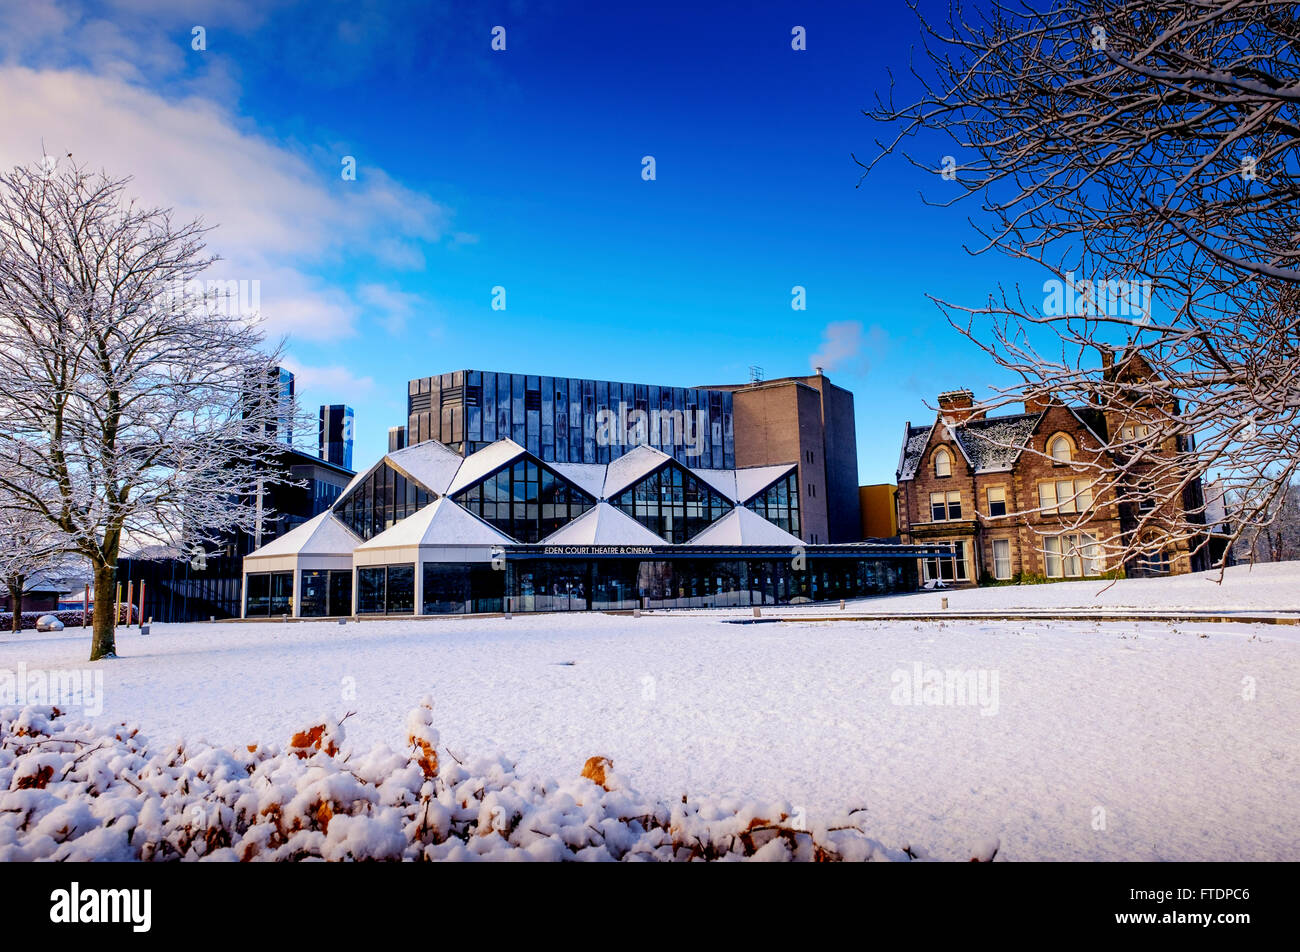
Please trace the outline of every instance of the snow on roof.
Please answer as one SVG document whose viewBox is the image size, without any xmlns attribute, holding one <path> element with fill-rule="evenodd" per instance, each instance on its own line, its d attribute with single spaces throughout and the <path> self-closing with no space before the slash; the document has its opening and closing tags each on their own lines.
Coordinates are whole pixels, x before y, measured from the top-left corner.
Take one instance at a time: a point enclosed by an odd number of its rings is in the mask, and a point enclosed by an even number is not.
<svg viewBox="0 0 1300 952">
<path fill-rule="evenodd" d="M 387 454 L 386 459 L 430 490 L 441 495 L 445 493 L 465 460 L 448 447 L 436 441 L 425 441 Z"/>
<path fill-rule="evenodd" d="M 609 498 L 632 485 L 667 461 L 672 458 L 656 448 L 642 444 L 612 462 L 608 466 L 602 496 Z"/>
<path fill-rule="evenodd" d="M 444 496 L 358 546 L 357 549 L 383 549 L 388 548 L 439 545 L 492 545 L 513 544 L 514 540 Z"/>
<path fill-rule="evenodd" d="M 607 468 L 605 464 L 574 463 L 564 462 L 552 462 L 545 464 L 580 488 L 594 499 L 599 500 L 602 496 Z"/>
<path fill-rule="evenodd" d="M 292 555 L 350 555 L 357 546 L 358 538 L 330 511 L 326 511 L 275 539 L 246 556 L 245 559 Z"/>
<path fill-rule="evenodd" d="M 735 471 L 737 490 L 736 500 L 743 503 L 747 502 L 760 492 L 766 489 L 779 478 L 794 470 L 798 464 L 783 464 L 744 468 Z"/>
<path fill-rule="evenodd" d="M 976 472 L 1003 471 L 1012 467 L 1027 444 L 1042 414 L 1031 413 L 971 420 L 959 426 L 950 427 L 953 437 Z"/>
<path fill-rule="evenodd" d="M 928 425 L 920 427 L 911 427 L 908 431 L 905 441 L 899 476 L 899 480 L 909 480 L 914 478 L 925 449 L 928 444 L 933 427 Z"/>
<path fill-rule="evenodd" d="M 801 545 L 803 541 L 744 506 L 736 508 L 688 541 L 688 545 L 715 545 L 727 546 L 750 545 Z"/>
<path fill-rule="evenodd" d="M 552 545 L 665 545 L 665 541 L 653 532 L 619 509 L 605 502 L 600 503 L 543 540 L 541 544 Z"/>
<path fill-rule="evenodd" d="M 472 485 L 501 467 L 527 452 L 524 447 L 507 438 L 490 444 L 465 458 L 458 471 L 444 493 L 451 496 Z"/>
<path fill-rule="evenodd" d="M 709 469 L 697 469 L 688 467 L 689 472 L 701 481 L 723 495 L 729 502 L 737 502 L 737 475 L 735 470 Z"/>
</svg>

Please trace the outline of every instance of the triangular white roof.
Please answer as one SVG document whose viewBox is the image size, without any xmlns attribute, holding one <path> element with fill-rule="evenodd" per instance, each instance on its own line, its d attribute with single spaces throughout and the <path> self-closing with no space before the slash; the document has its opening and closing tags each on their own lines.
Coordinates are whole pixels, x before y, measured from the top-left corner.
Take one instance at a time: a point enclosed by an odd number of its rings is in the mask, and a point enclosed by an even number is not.
<svg viewBox="0 0 1300 952">
<path fill-rule="evenodd" d="M 552 545 L 666 545 L 665 541 L 656 534 L 617 508 L 605 502 L 600 503 L 543 540 L 541 544 Z"/>
<path fill-rule="evenodd" d="M 567 462 L 553 462 L 544 464 L 551 468 L 588 494 L 594 499 L 598 500 L 602 497 L 607 468 L 606 464 L 573 463 Z"/>
<path fill-rule="evenodd" d="M 425 441 L 387 454 L 385 458 L 398 468 L 430 490 L 441 495 L 445 493 L 465 460 L 446 446 L 436 441 Z"/>
<path fill-rule="evenodd" d="M 643 443 L 607 465 L 603 496 L 609 498 L 634 484 L 668 460 L 672 458 L 660 450 Z"/>
<path fill-rule="evenodd" d="M 359 539 L 330 511 L 326 511 L 252 552 L 246 558 L 293 555 L 350 555 L 357 546 Z"/>
<path fill-rule="evenodd" d="M 736 492 L 736 470 L 728 470 L 696 469 L 688 467 L 689 471 L 700 480 L 720 493 L 729 501 L 733 502 L 737 501 Z"/>
<path fill-rule="evenodd" d="M 787 546 L 802 545 L 802 541 L 744 506 L 736 508 L 688 541 L 687 545 L 708 545 L 727 546 L 750 545 L 774 545 Z"/>
<path fill-rule="evenodd" d="M 774 465 L 744 468 L 735 471 L 737 484 L 736 499 L 742 503 L 747 502 L 782 476 L 796 468 L 796 463 Z"/>
<path fill-rule="evenodd" d="M 445 492 L 448 495 L 455 494 L 473 484 L 489 474 L 527 452 L 525 448 L 511 440 L 503 439 L 490 444 L 465 458 Z"/>
<path fill-rule="evenodd" d="M 496 545 L 513 544 L 514 540 L 483 520 L 457 505 L 446 497 L 442 497 L 361 544 L 358 549 L 381 549 L 399 547 L 449 545 Z"/>
</svg>

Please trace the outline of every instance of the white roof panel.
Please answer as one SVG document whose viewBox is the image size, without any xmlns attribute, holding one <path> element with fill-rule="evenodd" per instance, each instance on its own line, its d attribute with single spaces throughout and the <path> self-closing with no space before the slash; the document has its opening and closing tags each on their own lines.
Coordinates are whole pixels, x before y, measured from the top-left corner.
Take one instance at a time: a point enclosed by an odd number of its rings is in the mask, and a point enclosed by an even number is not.
<svg viewBox="0 0 1300 952">
<path fill-rule="evenodd" d="M 448 495 L 456 494 L 526 452 L 525 448 L 511 440 L 506 439 L 497 441 L 470 455 L 464 460 L 445 492 Z"/>
<path fill-rule="evenodd" d="M 728 546 L 751 545 L 772 545 L 789 546 L 802 545 L 802 541 L 754 512 L 741 506 L 736 508 L 690 540 L 687 545 L 709 545 Z"/>
<path fill-rule="evenodd" d="M 672 458 L 656 448 L 642 444 L 608 464 L 603 493 L 604 498 L 609 498 L 634 484 L 661 465 Z"/>
<path fill-rule="evenodd" d="M 331 511 L 326 511 L 252 552 L 246 558 L 293 555 L 350 555 L 358 545 L 359 539 L 336 518 Z"/>
<path fill-rule="evenodd" d="M 594 499 L 598 500 L 602 498 L 603 488 L 605 482 L 607 466 L 603 464 L 571 463 L 565 462 L 553 462 L 546 464 L 588 494 Z"/>
<path fill-rule="evenodd" d="M 797 467 L 796 463 L 788 463 L 739 469 L 735 471 L 737 487 L 736 492 L 736 499 L 740 502 L 747 502 L 779 478 Z"/>
<path fill-rule="evenodd" d="M 445 493 L 465 460 L 446 446 L 436 441 L 425 441 L 388 454 L 385 458 L 429 489 L 441 495 Z"/>
<path fill-rule="evenodd" d="M 700 480 L 715 489 L 731 502 L 737 502 L 737 474 L 735 470 L 712 469 L 699 469 L 688 467 L 689 471 Z"/>
<path fill-rule="evenodd" d="M 601 502 L 542 541 L 546 545 L 666 545 L 665 541 L 653 532 L 617 508 L 605 502 Z"/>
<path fill-rule="evenodd" d="M 446 497 L 442 497 L 357 547 L 365 550 L 402 547 L 448 545 L 496 545 L 513 544 L 513 540 L 486 522 L 456 504 Z"/>
</svg>

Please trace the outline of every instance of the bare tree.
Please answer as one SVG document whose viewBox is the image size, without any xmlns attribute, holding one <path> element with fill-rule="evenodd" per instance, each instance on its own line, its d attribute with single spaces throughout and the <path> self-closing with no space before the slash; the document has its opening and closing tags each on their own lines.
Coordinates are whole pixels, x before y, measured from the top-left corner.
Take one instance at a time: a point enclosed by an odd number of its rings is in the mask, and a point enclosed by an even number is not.
<svg viewBox="0 0 1300 952">
<path fill-rule="evenodd" d="M 228 300 L 207 292 L 198 277 L 214 259 L 206 257 L 202 222 L 174 223 L 168 211 L 142 207 L 126 196 L 126 181 L 73 166 L 55 169 L 48 163 L 0 173 L 0 488 L 7 493 L 10 507 L 63 533 L 68 549 L 90 560 L 96 593 L 91 660 L 116 655 L 113 611 L 117 561 L 124 537 L 189 545 L 252 526 L 257 479 L 278 480 L 272 464 L 285 408 L 272 399 L 246 399 L 252 387 L 266 381 L 280 348 L 267 349 L 255 315 L 232 313 Z"/>
<path fill-rule="evenodd" d="M 1274 502 L 1272 517 L 1268 525 L 1255 528 L 1239 540 L 1237 557 L 1240 561 L 1257 562 L 1276 562 L 1300 559 L 1300 483 L 1293 483 L 1285 494 Z"/>
<path fill-rule="evenodd" d="M 9 479 L 0 482 L 0 581 L 7 589 L 12 617 L 12 632 L 21 632 L 23 599 L 31 590 L 30 586 L 48 572 L 61 566 L 66 559 L 67 540 L 62 532 L 47 518 L 33 514 L 29 506 L 15 503 L 14 493 L 6 487 L 12 484 L 24 486 L 29 496 L 45 495 L 48 500 L 49 485 L 44 481 L 33 478 L 30 472 L 18 470 L 11 473 Z"/>
<path fill-rule="evenodd" d="M 1130 559 L 1153 547 L 1207 548 L 1200 481 L 1217 474 L 1240 502 L 1232 530 L 1237 536 L 1269 525 L 1300 464 L 1300 112 L 1300 7 L 1261 0 L 1055 0 L 1050 6 L 992 1 L 971 17 L 955 4 L 942 24 L 920 17 L 923 51 L 907 105 L 895 105 L 893 91 L 866 114 L 889 129 L 862 174 L 895 152 L 938 179 L 924 199 L 939 206 L 975 202 L 973 254 L 995 251 L 1045 271 L 1041 292 L 1004 287 L 980 306 L 937 301 L 955 327 L 986 351 L 1017 383 L 997 390 L 985 407 L 1052 398 L 1100 411 L 1107 424 L 1098 435 L 1107 465 L 1097 468 L 1095 488 L 1131 513 L 1129 530 L 1107 543 L 1113 558 Z"/>
</svg>

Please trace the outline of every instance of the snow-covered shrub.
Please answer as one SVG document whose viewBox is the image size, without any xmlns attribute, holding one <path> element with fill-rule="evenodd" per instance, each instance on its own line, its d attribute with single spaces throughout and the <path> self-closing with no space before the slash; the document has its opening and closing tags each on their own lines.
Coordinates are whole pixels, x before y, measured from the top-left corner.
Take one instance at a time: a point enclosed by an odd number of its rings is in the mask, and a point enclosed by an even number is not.
<svg viewBox="0 0 1300 952">
<path fill-rule="evenodd" d="M 788 803 L 725 798 L 668 803 L 645 798 L 614 772 L 609 758 L 591 757 L 580 776 L 561 781 L 519 775 L 504 758 L 439 759 L 432 700 L 427 698 L 407 717 L 408 749 L 399 753 L 382 744 L 359 756 L 346 751 L 344 720 L 324 717 L 294 735 L 284 749 L 256 743 L 230 750 L 201 743 L 155 747 L 132 726 L 103 730 L 48 706 L 0 708 L 0 860 L 456 860 L 495 859 L 609 861 L 729 860 L 904 860 L 924 855 L 907 846 L 892 849 L 869 837 L 849 818 L 832 825 L 805 825 Z"/>
</svg>

